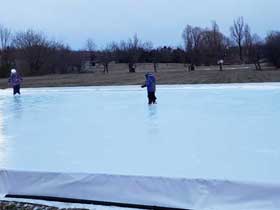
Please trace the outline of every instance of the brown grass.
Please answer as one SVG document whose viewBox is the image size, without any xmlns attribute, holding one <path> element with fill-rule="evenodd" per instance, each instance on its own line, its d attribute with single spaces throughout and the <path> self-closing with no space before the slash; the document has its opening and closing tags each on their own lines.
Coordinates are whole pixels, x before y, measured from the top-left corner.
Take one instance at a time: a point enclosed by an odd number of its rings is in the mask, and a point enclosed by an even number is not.
<svg viewBox="0 0 280 210">
<path fill-rule="evenodd" d="M 160 64 L 158 72 L 156 73 L 157 83 L 160 84 L 204 84 L 227 83 L 239 83 L 262 82 L 280 82 L 280 71 L 267 67 L 262 71 L 256 71 L 252 65 L 230 66 L 225 66 L 225 71 L 219 71 L 217 66 L 209 67 L 199 67 L 196 71 L 188 72 L 183 64 Z M 102 71 L 102 67 L 97 67 L 95 73 L 67 74 L 60 74 L 31 77 L 24 77 L 23 87 L 52 87 L 75 86 L 83 86 L 128 85 L 141 85 L 144 81 L 144 76 L 145 72 L 152 72 L 153 70 L 152 64 L 140 64 L 137 66 L 136 73 L 128 73 L 127 66 L 124 64 L 111 64 L 109 74 L 104 74 Z M 7 79 L 0 79 L 0 88 L 8 88 Z"/>
</svg>

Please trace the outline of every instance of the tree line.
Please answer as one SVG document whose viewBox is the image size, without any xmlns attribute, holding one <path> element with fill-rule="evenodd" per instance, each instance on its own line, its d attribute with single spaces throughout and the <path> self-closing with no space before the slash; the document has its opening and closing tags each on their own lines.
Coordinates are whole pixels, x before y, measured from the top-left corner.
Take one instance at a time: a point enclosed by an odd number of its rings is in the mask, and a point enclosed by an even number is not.
<svg viewBox="0 0 280 210">
<path fill-rule="evenodd" d="M 228 37 L 221 32 L 217 23 L 213 21 L 210 27 L 205 28 L 189 25 L 185 27 L 182 33 L 183 46 L 174 48 L 169 46 L 153 47 L 153 43 L 148 41 L 144 42 L 136 35 L 126 41 L 112 42 L 102 49 L 97 49 L 95 43 L 90 39 L 87 40 L 85 49 L 81 50 L 72 50 L 70 46 L 62 42 L 59 42 L 49 38 L 46 34 L 31 29 L 14 33 L 6 27 L 0 25 L 0 77 L 8 77 L 11 68 L 19 68 L 26 75 L 39 75 L 48 74 L 82 72 L 85 62 L 90 62 L 90 65 L 101 64 L 104 68 L 104 73 L 109 73 L 110 65 L 111 62 L 122 63 L 126 63 L 129 72 L 135 72 L 137 67 L 136 63 L 153 63 L 154 71 L 157 72 L 159 63 L 184 63 L 189 70 L 195 70 L 195 66 L 204 65 L 217 65 L 218 61 L 223 60 L 224 64 L 255 64 L 256 70 L 261 70 L 261 62 L 269 62 L 279 68 L 280 66 L 280 31 L 272 31 L 263 39 L 255 33 L 252 32 L 249 25 L 245 22 L 243 17 L 240 17 L 235 20 L 230 28 L 230 36 Z"/>
</svg>

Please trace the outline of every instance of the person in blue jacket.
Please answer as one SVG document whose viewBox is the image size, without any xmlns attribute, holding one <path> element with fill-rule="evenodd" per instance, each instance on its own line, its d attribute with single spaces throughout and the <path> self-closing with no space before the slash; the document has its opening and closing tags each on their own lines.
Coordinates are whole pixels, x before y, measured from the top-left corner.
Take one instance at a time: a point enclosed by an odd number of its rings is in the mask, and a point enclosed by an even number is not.
<svg viewBox="0 0 280 210">
<path fill-rule="evenodd" d="M 141 86 L 142 88 L 147 87 L 148 97 L 148 103 L 151 104 L 156 104 L 156 99 L 157 99 L 155 95 L 156 89 L 156 80 L 155 76 L 151 73 L 147 73 L 145 76 L 146 79 L 145 84 L 144 84 Z"/>
<path fill-rule="evenodd" d="M 20 86 L 22 81 L 22 77 L 17 73 L 16 69 L 12 69 L 11 72 L 11 74 L 8 80 L 8 82 L 13 88 L 13 93 L 14 95 L 19 94 L 20 96 Z"/>
</svg>

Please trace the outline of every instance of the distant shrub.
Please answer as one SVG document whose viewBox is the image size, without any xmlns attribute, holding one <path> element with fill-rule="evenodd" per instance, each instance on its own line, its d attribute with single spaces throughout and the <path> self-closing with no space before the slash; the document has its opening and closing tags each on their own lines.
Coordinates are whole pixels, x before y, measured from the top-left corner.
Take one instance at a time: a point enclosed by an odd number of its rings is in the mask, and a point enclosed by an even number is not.
<svg viewBox="0 0 280 210">
<path fill-rule="evenodd" d="M 280 68 L 280 32 L 276 31 L 272 32 L 266 37 L 266 55 L 267 59 L 271 62 L 278 68 Z"/>
</svg>

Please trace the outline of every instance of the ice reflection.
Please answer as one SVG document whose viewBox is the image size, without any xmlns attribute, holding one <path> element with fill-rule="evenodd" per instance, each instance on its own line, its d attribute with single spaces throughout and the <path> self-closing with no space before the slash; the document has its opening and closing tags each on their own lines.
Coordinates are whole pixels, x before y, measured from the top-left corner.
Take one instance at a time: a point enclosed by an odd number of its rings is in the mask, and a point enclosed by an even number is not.
<svg viewBox="0 0 280 210">
<path fill-rule="evenodd" d="M 22 108 L 22 100 L 21 96 L 14 96 L 13 98 L 14 102 L 13 107 L 15 112 L 16 111 L 20 111 Z"/>
<path fill-rule="evenodd" d="M 157 105 L 149 105 L 148 108 L 149 118 L 154 119 L 158 118 L 157 117 Z"/>
<path fill-rule="evenodd" d="M 148 108 L 148 125 L 147 123 L 148 127 L 148 134 L 150 139 L 155 139 L 154 137 L 159 134 L 158 120 L 157 109 L 157 105 L 149 105 Z"/>
<path fill-rule="evenodd" d="M 2 168 L 6 167 L 7 159 L 7 144 L 4 134 L 3 129 L 4 131 L 3 124 L 3 115 L 1 111 L 0 112 L 0 168 Z"/>
<path fill-rule="evenodd" d="M 14 96 L 13 98 L 13 102 L 11 108 L 13 110 L 11 110 L 15 115 L 16 118 L 20 118 L 21 116 L 21 114 L 23 110 L 22 100 L 21 96 Z"/>
</svg>

